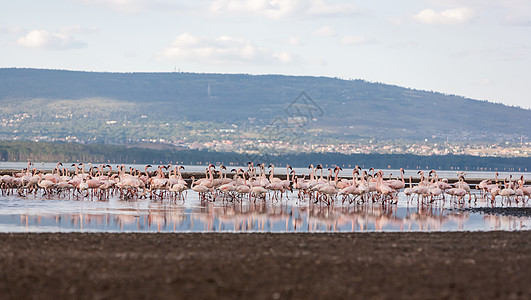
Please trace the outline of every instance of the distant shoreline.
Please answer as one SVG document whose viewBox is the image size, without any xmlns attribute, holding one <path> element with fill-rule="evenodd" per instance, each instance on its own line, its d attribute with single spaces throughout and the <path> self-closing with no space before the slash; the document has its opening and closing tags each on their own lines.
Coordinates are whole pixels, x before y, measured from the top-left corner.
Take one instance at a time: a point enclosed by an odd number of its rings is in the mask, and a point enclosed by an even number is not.
<svg viewBox="0 0 531 300">
<path fill-rule="evenodd" d="M 487 157 L 464 155 L 444 155 L 424 156 L 408 154 L 358 154 L 324 153 L 308 153 L 273 155 L 263 154 L 256 155 L 231 152 L 216 152 L 204 150 L 157 150 L 146 148 L 131 148 L 126 145 L 63 143 L 56 143 L 17 141 L 0 141 L 0 161 L 7 162 L 11 161 L 58 162 L 106 162 L 112 164 L 118 163 L 150 164 L 154 165 L 163 164 L 183 165 L 214 164 L 223 163 L 228 166 L 232 164 L 245 165 L 250 161 L 257 163 L 269 163 L 284 165 L 288 163 L 294 167 L 306 167 L 310 164 L 321 164 L 330 166 L 351 167 L 358 165 L 365 169 L 373 167 L 379 169 L 397 169 L 401 168 L 423 170 L 438 170 L 503 171 L 525 172 L 531 169 L 531 157 Z"/>
</svg>

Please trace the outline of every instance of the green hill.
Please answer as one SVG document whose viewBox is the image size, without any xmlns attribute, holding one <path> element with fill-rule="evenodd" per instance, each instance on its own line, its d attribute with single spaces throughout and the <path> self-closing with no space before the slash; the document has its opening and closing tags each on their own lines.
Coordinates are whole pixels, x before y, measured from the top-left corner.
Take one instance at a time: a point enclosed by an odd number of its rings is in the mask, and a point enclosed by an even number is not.
<svg viewBox="0 0 531 300">
<path fill-rule="evenodd" d="M 361 137 L 384 139 L 415 139 L 434 138 L 469 141 L 504 140 L 528 138 L 531 121 L 531 110 L 497 104 L 433 92 L 415 90 L 389 85 L 358 80 L 346 80 L 322 77 L 267 75 L 171 73 L 106 73 L 53 70 L 0 68 L 0 115 L 4 120 L 0 136 L 6 138 L 65 137 L 73 135 L 86 141 L 108 142 L 113 143 L 144 139 L 167 139 L 172 140 L 197 137 L 212 138 L 201 133 L 213 128 L 238 127 L 236 134 L 259 132 L 277 119 L 290 122 L 285 126 L 298 125 L 309 139 L 353 140 Z M 303 91 L 309 98 L 299 99 L 287 110 Z"/>
</svg>

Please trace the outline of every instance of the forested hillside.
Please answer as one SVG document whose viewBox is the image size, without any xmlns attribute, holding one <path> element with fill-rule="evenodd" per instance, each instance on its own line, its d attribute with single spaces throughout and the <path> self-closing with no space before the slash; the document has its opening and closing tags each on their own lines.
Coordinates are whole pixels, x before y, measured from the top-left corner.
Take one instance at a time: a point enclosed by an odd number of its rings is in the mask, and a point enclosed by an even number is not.
<svg viewBox="0 0 531 300">
<path fill-rule="evenodd" d="M 410 89 L 360 80 L 343 80 L 334 78 L 269 75 L 172 73 L 107 73 L 26 69 L 0 69 L 0 113 L 4 121 L 0 134 L 5 138 L 20 137 L 26 139 L 42 135 L 53 137 L 73 135 L 88 142 L 120 143 L 139 138 L 172 140 L 201 136 L 201 132 L 213 128 L 238 127 L 238 135 L 250 131 L 258 132 L 279 118 L 294 122 L 313 133 L 307 138 L 342 140 L 350 140 L 360 138 L 399 139 L 448 138 L 455 140 L 518 139 L 528 136 L 531 125 L 531 110 L 469 99 L 458 96 Z M 297 98 L 303 91 L 306 95 L 303 102 Z M 23 126 L 17 126 L 17 122 L 22 122 Z"/>
</svg>

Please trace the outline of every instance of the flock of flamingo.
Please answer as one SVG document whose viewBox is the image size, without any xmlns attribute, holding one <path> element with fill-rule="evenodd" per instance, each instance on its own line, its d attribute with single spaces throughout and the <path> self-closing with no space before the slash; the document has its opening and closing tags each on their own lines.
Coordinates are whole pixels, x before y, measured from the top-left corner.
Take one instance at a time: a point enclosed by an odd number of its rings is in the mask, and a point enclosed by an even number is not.
<svg viewBox="0 0 531 300">
<path fill-rule="evenodd" d="M 97 166 L 88 165 L 88 171 L 84 163 L 72 164 L 76 171 L 71 172 L 60 163 L 49 173 L 32 168 L 33 164 L 28 162 L 27 168 L 9 175 L 1 176 L 0 187 L 4 195 L 17 194 L 22 197 L 40 192 L 44 196 L 95 198 L 101 200 L 106 200 L 113 195 L 125 199 L 135 199 L 139 198 L 185 200 L 188 189 L 197 192 L 201 201 L 253 201 L 270 199 L 278 201 L 296 192 L 298 200 L 329 205 L 337 203 L 347 204 L 367 202 L 397 203 L 400 191 L 406 196 L 408 203 L 416 199 L 418 203 L 431 203 L 449 198 L 458 203 L 474 198 L 477 202 L 477 196 L 465 180 L 465 173 L 458 172 L 459 180 L 453 184 L 449 184 L 447 179 L 440 179 L 435 170 L 430 171 L 426 177 L 423 171 L 419 171 L 420 180 L 419 184 L 413 184 L 411 175 L 407 184 L 404 179 L 404 170 L 400 168 L 401 174 L 400 179 L 385 179 L 382 171 L 376 171 L 372 168 L 365 172 L 358 166 L 354 167 L 351 179 L 338 177 L 341 167 L 328 169 L 328 175 L 321 165 L 310 165 L 308 178 L 304 175 L 297 176 L 291 166 L 287 165 L 285 180 L 275 176 L 275 165 L 255 164 L 249 162 L 247 168 L 232 169 L 229 173 L 223 164 L 218 169 L 212 164 L 205 169 L 205 177 L 196 179 L 192 175 L 190 184 L 185 180 L 181 171 L 185 167 L 167 165 L 159 166 L 154 171 L 150 171 L 151 165 L 146 165 L 143 171 L 132 168 L 127 171 L 124 165 L 117 166 L 118 171 L 113 173 L 112 166 L 101 164 Z M 497 172 L 493 180 L 482 180 L 475 188 L 481 197 L 495 204 L 497 197 L 501 199 L 501 205 L 521 201 L 525 203 L 531 196 L 531 186 L 526 186 L 523 174 L 517 181 L 509 177 L 499 182 Z"/>
</svg>

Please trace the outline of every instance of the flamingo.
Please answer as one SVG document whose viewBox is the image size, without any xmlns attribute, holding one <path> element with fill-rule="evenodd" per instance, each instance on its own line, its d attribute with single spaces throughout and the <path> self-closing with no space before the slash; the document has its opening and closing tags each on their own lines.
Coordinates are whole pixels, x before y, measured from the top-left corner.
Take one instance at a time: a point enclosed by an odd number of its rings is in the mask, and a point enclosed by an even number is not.
<svg viewBox="0 0 531 300">
<path fill-rule="evenodd" d="M 413 193 L 412 178 L 412 176 L 410 176 L 409 179 L 409 187 L 404 189 L 404 194 L 406 195 L 408 203 L 409 203 L 410 198 Z"/>
<path fill-rule="evenodd" d="M 442 197 L 444 200 L 444 194 L 442 190 L 437 186 L 430 186 L 429 190 L 430 198 L 430 202 L 433 202 L 435 197 L 436 198 Z"/>
<path fill-rule="evenodd" d="M 425 179 L 423 171 L 418 171 L 420 172 L 416 173 L 421 175 L 419 184 L 413 188 L 413 193 L 417 194 L 417 200 L 418 202 L 420 198 L 422 195 L 422 202 L 426 198 L 429 193 L 429 190 L 427 186 L 427 181 L 425 184 Z"/>
<path fill-rule="evenodd" d="M 382 201 L 385 201 L 387 198 L 391 197 L 391 199 L 394 198 L 396 199 L 396 197 L 393 197 L 393 193 L 397 192 L 394 189 L 387 185 L 383 184 L 383 171 L 379 171 L 378 176 L 377 186 L 377 190 Z"/>
<path fill-rule="evenodd" d="M 326 198 L 326 204 L 328 205 L 332 204 L 335 197 L 338 193 L 339 192 L 337 188 L 336 187 L 336 182 L 334 181 L 333 180 L 334 184 L 332 183 L 330 179 L 331 179 L 332 175 L 328 175 L 327 178 L 327 182 L 319 186 L 318 191 L 318 193 L 322 195 L 322 197 L 318 197 L 317 199 L 319 200 L 324 198 Z"/>
<path fill-rule="evenodd" d="M 70 196 L 70 191 L 71 191 L 76 187 L 67 181 L 61 181 L 56 184 L 56 188 L 57 188 L 59 193 L 63 192 L 68 191 L 68 192 Z"/>
<path fill-rule="evenodd" d="M 434 202 L 434 198 L 438 198 L 442 197 L 444 200 L 444 192 L 440 187 L 439 182 L 439 178 L 435 170 L 431 170 L 430 174 L 433 173 L 434 175 L 432 178 L 431 184 L 429 185 L 428 190 L 430 197 L 430 202 Z"/>
<path fill-rule="evenodd" d="M 192 181 L 191 189 L 199 194 L 199 196 L 201 200 L 205 200 L 208 194 L 212 192 L 211 188 L 209 188 L 205 185 L 197 184 L 197 183 L 194 176 L 191 177 Z"/>
<path fill-rule="evenodd" d="M 260 171 L 259 182 L 262 187 L 266 187 L 270 182 L 266 177 L 265 171 L 265 167 L 264 164 L 257 164 L 259 165 L 256 165 L 260 167 Z"/>
<path fill-rule="evenodd" d="M 226 177 L 226 173 L 223 173 L 222 182 L 222 184 L 226 184 L 232 182 L 232 179 Z M 223 170 L 227 171 L 226 165 L 225 167 L 222 163 L 221 165 L 220 167 L 220 171 Z"/>
<path fill-rule="evenodd" d="M 225 196 L 231 196 L 232 198 L 232 192 L 234 192 L 236 190 L 237 186 L 235 181 L 233 181 L 222 185 L 216 188 Z"/>
<path fill-rule="evenodd" d="M 254 181 L 254 178 L 251 178 L 251 187 L 252 185 L 251 191 L 251 195 L 255 197 L 255 198 L 257 197 L 262 199 L 265 200 L 265 198 L 268 192 L 269 191 L 260 185 L 254 185 L 253 186 L 252 181 Z"/>
<path fill-rule="evenodd" d="M 466 189 L 464 187 L 464 183 L 463 185 L 464 179 L 461 175 L 459 178 L 459 181 L 454 185 L 457 187 L 448 190 L 447 193 L 455 197 L 457 197 L 458 201 L 460 202 L 467 193 Z"/>
<path fill-rule="evenodd" d="M 45 191 L 43 195 L 46 195 L 51 196 L 52 192 L 52 188 L 56 185 L 55 184 L 53 181 L 46 179 L 43 177 L 41 177 L 38 182 L 38 186 L 44 190 Z"/>
<path fill-rule="evenodd" d="M 284 185 L 280 182 L 271 182 L 273 183 L 269 183 L 265 188 L 274 192 L 273 194 L 274 198 L 274 199 L 278 200 L 278 193 L 280 193 L 280 199 L 282 199 L 282 196 L 285 189 Z"/>
<path fill-rule="evenodd" d="M 357 184 L 355 179 L 353 179 L 352 183 L 353 184 L 342 189 L 338 192 L 338 195 L 342 195 L 344 196 L 343 201 L 344 204 L 345 200 L 351 196 L 353 196 L 353 199 L 352 199 L 348 202 L 351 203 L 356 200 L 356 198 L 363 195 L 363 190 L 357 187 Z M 357 169 L 353 169 L 353 178 L 355 178 L 355 174 L 357 171 Z"/>
<path fill-rule="evenodd" d="M 294 172 L 292 167 L 289 165 L 288 164 L 286 168 L 287 170 L 286 179 L 280 181 L 283 185 L 285 189 L 289 188 L 291 186 L 290 175 L 290 169 L 292 173 L 293 172 Z"/>
<path fill-rule="evenodd" d="M 495 202 L 496 196 L 499 195 L 500 189 L 499 185 L 497 182 L 494 186 L 489 189 L 489 192 L 491 196 L 491 203 L 494 204 Z"/>
<path fill-rule="evenodd" d="M 531 187 L 527 186 L 525 186 L 525 182 L 524 177 L 525 176 L 521 175 L 520 184 L 522 190 L 525 198 L 526 195 L 529 200 L 531 197 Z"/>
<path fill-rule="evenodd" d="M 518 188 L 515 189 L 515 199 L 517 202 L 518 204 L 518 199 L 524 200 L 524 192 L 523 187 L 521 182 L 518 183 Z"/>
<path fill-rule="evenodd" d="M 182 193 L 188 188 L 187 186 L 182 184 L 183 183 L 177 183 L 170 187 L 169 192 L 172 193 L 173 193 L 173 197 L 176 198 L 176 197 L 180 198 L 182 197 Z"/>
<path fill-rule="evenodd" d="M 399 190 L 403 189 L 405 187 L 405 183 L 403 175 L 404 175 L 404 169 L 402 168 L 400 168 L 401 180 L 389 180 L 385 182 L 387 186 L 388 185 L 391 188 L 398 191 Z"/>
<path fill-rule="evenodd" d="M 77 187 L 80 193 L 83 197 L 87 197 L 88 196 L 88 191 L 89 187 L 87 183 L 85 182 L 85 178 L 81 177 L 81 181 L 78 185 L 78 187 Z M 82 191 L 86 191 L 87 192 L 84 196 L 81 192 L 84 192 Z"/>
<path fill-rule="evenodd" d="M 486 179 L 481 181 L 480 181 L 476 188 L 479 190 L 480 190 L 481 196 L 485 196 L 488 190 L 488 186 L 492 183 L 490 180 Z"/>
<path fill-rule="evenodd" d="M 499 195 L 502 196 L 502 204 L 503 202 L 503 198 L 506 198 L 509 203 L 511 199 L 511 197 L 515 195 L 515 191 L 511 188 L 512 184 L 510 180 L 508 183 L 506 182 L 507 178 L 505 178 L 504 181 L 504 188 L 499 191 Z"/>
<path fill-rule="evenodd" d="M 240 197 L 242 197 L 245 195 L 249 195 L 252 189 L 251 188 L 247 183 L 246 178 L 246 174 L 244 171 L 243 175 L 244 183 L 245 184 L 237 186 L 235 191 L 239 194 L 240 194 Z"/>
<path fill-rule="evenodd" d="M 337 188 L 330 184 L 326 184 L 320 187 L 318 192 L 324 195 L 326 199 L 326 203 L 329 205 L 333 202 L 334 198 L 332 198 L 338 194 L 338 192 Z"/>
</svg>

